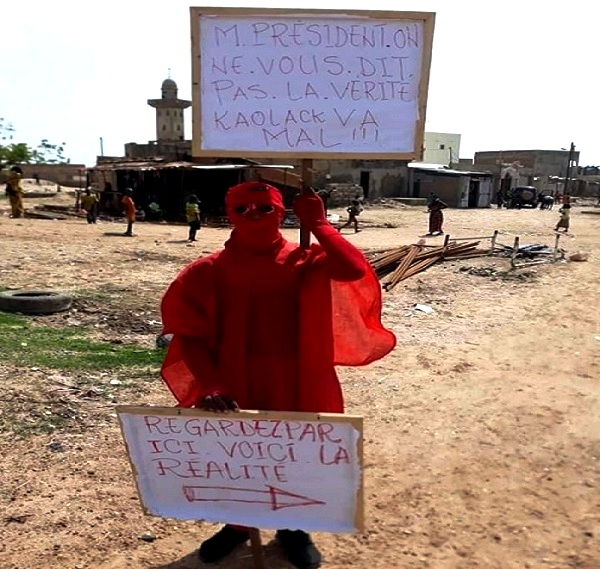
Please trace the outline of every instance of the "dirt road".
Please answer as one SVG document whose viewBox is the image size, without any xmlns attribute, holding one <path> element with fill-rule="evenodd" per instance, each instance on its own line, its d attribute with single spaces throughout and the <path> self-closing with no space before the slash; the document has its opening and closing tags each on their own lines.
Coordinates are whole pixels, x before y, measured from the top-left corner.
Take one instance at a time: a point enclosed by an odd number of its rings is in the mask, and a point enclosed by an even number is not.
<svg viewBox="0 0 600 569">
<path fill-rule="evenodd" d="M 397 333 L 398 347 L 388 358 L 366 368 L 340 369 L 349 412 L 365 416 L 366 506 L 367 532 L 358 536 L 315 534 L 328 568 L 411 569 L 445 569 L 600 568 L 600 313 L 597 294 L 600 281 L 600 216 L 581 214 L 577 206 L 571 219 L 575 237 L 562 239 L 568 251 L 589 251 L 590 261 L 547 266 L 505 275 L 506 261 L 486 258 L 437 265 L 385 294 L 385 323 Z M 1 568 L 188 569 L 201 567 L 194 550 L 217 526 L 145 517 L 141 511 L 113 410 L 113 404 L 173 404 L 155 373 L 137 390 L 110 390 L 100 403 L 69 392 L 76 415 L 64 429 L 23 438 L 0 432 L 0 564 Z M 0 216 L 0 287 L 54 288 L 75 294 L 80 311 L 45 318 L 51 325 L 84 326 L 100 339 L 122 338 L 150 345 L 159 329 L 158 302 L 163 289 L 185 263 L 222 245 L 228 229 L 202 229 L 196 247 L 185 246 L 186 227 L 138 223 L 135 238 L 107 235 L 124 230 L 120 224 L 102 223 L 90 227 L 81 218 L 66 221 L 14 220 Z M 519 234 L 522 242 L 553 243 L 557 211 L 447 210 L 445 230 L 455 236 L 488 235 L 498 228 L 501 242 L 509 243 Z M 367 209 L 361 217 L 365 230 L 347 237 L 360 247 L 373 248 L 413 243 L 426 228 L 426 215 L 419 209 Z M 55 396 L 57 373 L 20 367 L 0 361 L 0 413 L 7 412 L 7 394 L 19 390 L 23 404 L 37 410 Z M 250 566 L 249 549 L 243 549 L 217 567 L 236 569 Z M 271 542 L 266 554 L 269 569 L 288 568 Z M 474 266 L 496 268 L 488 278 L 463 269 Z M 420 313 L 413 308 L 416 303 L 431 305 L 434 314 Z M 97 385 L 105 387 L 110 377 L 91 374 Z M 150 544 L 138 538 L 146 531 L 157 537 Z M 57 375 L 64 386 L 74 379 L 64 372 Z M 294 239 L 297 231 L 285 230 L 287 237 Z M 264 532 L 267 543 L 273 532 Z"/>
</svg>

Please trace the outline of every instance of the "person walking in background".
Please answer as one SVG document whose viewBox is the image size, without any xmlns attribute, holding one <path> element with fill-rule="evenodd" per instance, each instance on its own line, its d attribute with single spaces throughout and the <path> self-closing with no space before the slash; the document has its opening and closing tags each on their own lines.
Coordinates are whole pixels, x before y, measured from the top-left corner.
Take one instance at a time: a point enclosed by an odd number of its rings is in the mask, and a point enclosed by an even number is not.
<svg viewBox="0 0 600 569">
<path fill-rule="evenodd" d="M 559 220 L 555 228 L 555 232 L 559 230 L 559 228 L 563 228 L 565 233 L 567 233 L 569 229 L 570 225 L 570 221 L 571 205 L 569 204 L 563 204 L 559 211 L 560 215 L 561 215 Z"/>
<path fill-rule="evenodd" d="M 325 212 L 326 216 L 328 212 L 328 201 L 331 196 L 332 192 L 336 190 L 328 189 L 321 189 L 317 191 L 316 190 L 316 195 L 322 200 Z"/>
<path fill-rule="evenodd" d="M 11 207 L 11 218 L 20 218 L 24 217 L 23 194 L 23 189 L 22 182 L 23 176 L 21 167 L 13 166 L 10 170 L 6 185 L 6 193 L 8 194 Z"/>
<path fill-rule="evenodd" d="M 430 192 L 427 197 L 427 202 L 426 202 L 428 206 L 436 199 L 438 199 L 438 197 L 435 193 L 431 192 Z"/>
<path fill-rule="evenodd" d="M 496 202 L 497 206 L 499 209 L 502 208 L 504 202 L 502 192 L 502 190 L 498 190 L 496 194 Z"/>
<path fill-rule="evenodd" d="M 200 203 L 196 195 L 190 195 L 186 204 L 186 218 L 189 228 L 188 240 L 190 243 L 196 241 L 196 233 L 201 227 L 201 221 L 199 203 Z"/>
<path fill-rule="evenodd" d="M 96 216 L 97 208 L 99 201 L 96 195 L 91 193 L 91 190 L 88 188 L 85 193 L 81 198 L 81 207 L 86 213 L 86 217 L 88 224 L 96 224 Z"/>
<path fill-rule="evenodd" d="M 361 205 L 359 199 L 353 199 L 350 206 L 346 210 L 348 214 L 348 219 L 346 223 L 338 228 L 338 232 L 352 224 L 354 225 L 355 233 L 361 231 L 358 226 L 358 217 L 363 210 Z"/>
<path fill-rule="evenodd" d="M 443 234 L 443 224 L 444 218 L 442 210 L 448 207 L 447 204 L 435 196 L 435 197 L 428 206 L 429 220 L 429 229 L 428 236 L 441 235 Z"/>
<path fill-rule="evenodd" d="M 133 236 L 133 225 L 136 219 L 136 210 L 134 202 L 132 198 L 133 192 L 131 188 L 126 188 L 124 191 L 124 196 L 122 199 L 121 203 L 128 223 L 126 231 L 124 234 L 126 236 Z"/>
</svg>

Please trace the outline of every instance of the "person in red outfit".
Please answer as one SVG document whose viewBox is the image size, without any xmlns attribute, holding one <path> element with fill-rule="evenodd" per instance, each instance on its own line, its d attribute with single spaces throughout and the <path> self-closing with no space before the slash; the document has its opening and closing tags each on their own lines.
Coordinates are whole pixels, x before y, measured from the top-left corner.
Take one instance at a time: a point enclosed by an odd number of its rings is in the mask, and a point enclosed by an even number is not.
<svg viewBox="0 0 600 569">
<path fill-rule="evenodd" d="M 126 231 L 124 234 L 126 236 L 133 236 L 133 225 L 135 221 L 136 210 L 134 202 L 132 198 L 133 192 L 131 188 L 126 188 L 124 191 L 124 196 L 121 201 L 124 212 L 128 223 Z"/>
<path fill-rule="evenodd" d="M 379 282 L 364 256 L 327 222 L 322 201 L 315 193 L 298 196 L 294 209 L 299 220 L 319 241 L 306 249 L 285 240 L 279 229 L 284 213 L 281 194 L 276 188 L 262 183 L 248 182 L 232 187 L 226 195 L 226 208 L 234 228 L 223 250 L 196 260 L 182 270 L 169 287 L 162 300 L 163 334 L 173 334 L 162 368 L 162 377 L 181 406 L 224 412 L 241 409 L 344 413 L 343 396 L 334 365 L 366 365 L 386 355 L 395 347 L 395 335 L 381 325 L 381 292 Z M 284 530 L 277 531 L 277 536 L 290 562 L 299 569 L 312 569 L 320 566 L 321 556 L 307 532 Z M 200 545 L 199 556 L 205 563 L 217 562 L 250 538 L 246 527 L 227 525 Z"/>
</svg>

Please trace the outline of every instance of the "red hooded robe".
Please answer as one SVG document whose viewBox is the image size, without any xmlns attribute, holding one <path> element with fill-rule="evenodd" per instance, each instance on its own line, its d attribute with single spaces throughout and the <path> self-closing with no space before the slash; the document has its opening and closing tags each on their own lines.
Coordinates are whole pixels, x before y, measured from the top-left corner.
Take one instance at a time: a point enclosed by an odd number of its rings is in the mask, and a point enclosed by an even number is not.
<svg viewBox="0 0 600 569">
<path fill-rule="evenodd" d="M 254 182 L 233 187 L 227 195 L 228 211 L 236 228 L 222 250 L 192 262 L 173 280 L 162 301 L 163 334 L 174 334 L 162 368 L 162 376 L 181 406 L 195 406 L 205 396 L 216 392 L 233 397 L 242 409 L 343 413 L 343 396 L 334 365 L 361 366 L 387 355 L 395 345 L 395 335 L 381 325 L 381 292 L 379 282 L 364 256 L 325 221 L 320 200 L 314 195 L 321 209 L 320 218 L 312 231 L 323 244 L 314 244 L 307 250 L 285 240 L 277 229 L 267 247 L 257 253 L 247 247 L 241 232 L 246 220 L 234 212 L 236 202 L 243 208 L 252 201 L 275 205 L 277 227 L 283 213 L 282 197 L 275 188 Z M 258 195 L 256 189 L 267 189 Z"/>
</svg>

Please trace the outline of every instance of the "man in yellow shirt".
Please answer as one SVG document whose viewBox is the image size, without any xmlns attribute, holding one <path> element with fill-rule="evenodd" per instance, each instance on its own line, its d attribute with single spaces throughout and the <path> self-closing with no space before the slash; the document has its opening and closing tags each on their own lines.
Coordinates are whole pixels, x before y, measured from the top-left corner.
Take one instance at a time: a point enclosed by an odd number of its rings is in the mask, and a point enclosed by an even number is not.
<svg viewBox="0 0 600 569">
<path fill-rule="evenodd" d="M 199 203 L 197 196 L 191 195 L 188 199 L 186 205 L 186 218 L 189 228 L 188 242 L 196 242 L 196 233 L 201 227 Z"/>
<path fill-rule="evenodd" d="M 96 224 L 96 217 L 97 205 L 99 201 L 96 195 L 91 193 L 91 190 L 88 188 L 85 193 L 81 198 L 81 208 L 86 211 L 86 216 L 88 224 Z"/>
</svg>

